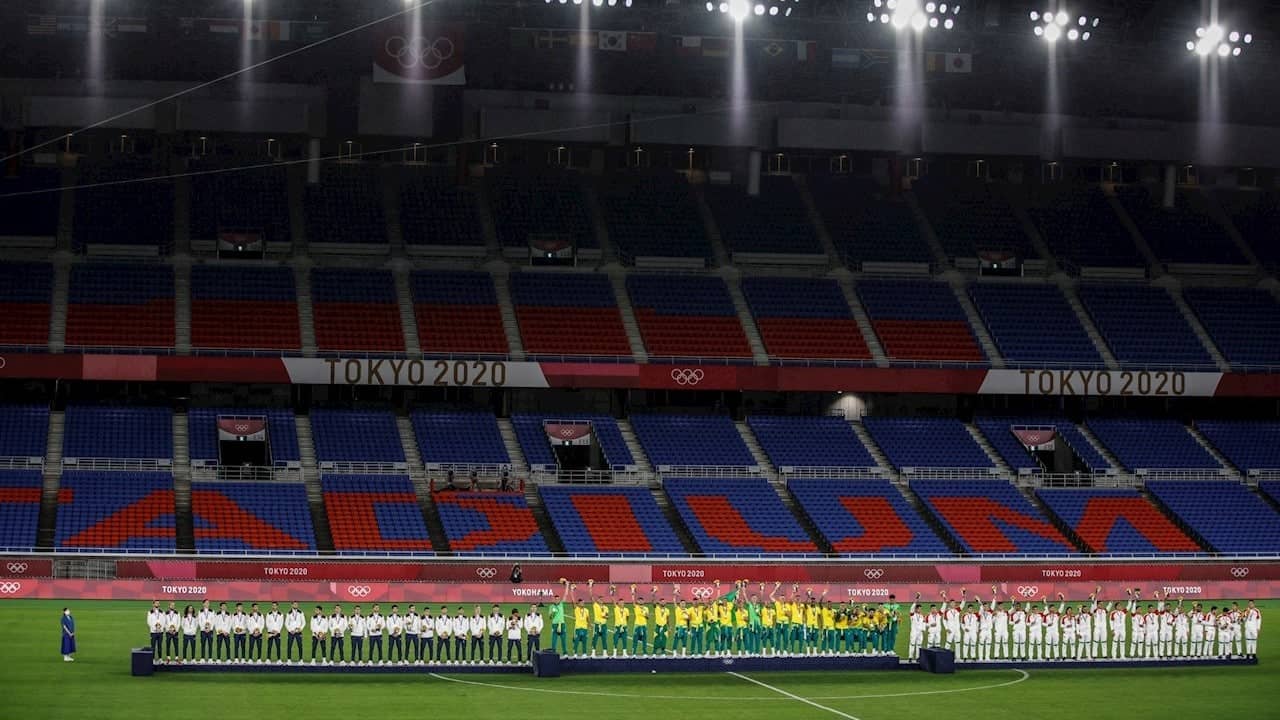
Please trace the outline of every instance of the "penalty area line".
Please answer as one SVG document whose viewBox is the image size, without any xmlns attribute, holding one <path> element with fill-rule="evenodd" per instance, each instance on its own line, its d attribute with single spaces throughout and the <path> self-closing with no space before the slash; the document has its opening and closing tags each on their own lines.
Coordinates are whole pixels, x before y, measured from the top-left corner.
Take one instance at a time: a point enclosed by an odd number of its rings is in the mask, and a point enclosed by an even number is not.
<svg viewBox="0 0 1280 720">
<path fill-rule="evenodd" d="M 789 692 L 739 673 L 731 671 L 726 674 L 728 674 L 794 700 L 849 720 L 859 720 L 859 718 L 795 694 Z"/>
</svg>

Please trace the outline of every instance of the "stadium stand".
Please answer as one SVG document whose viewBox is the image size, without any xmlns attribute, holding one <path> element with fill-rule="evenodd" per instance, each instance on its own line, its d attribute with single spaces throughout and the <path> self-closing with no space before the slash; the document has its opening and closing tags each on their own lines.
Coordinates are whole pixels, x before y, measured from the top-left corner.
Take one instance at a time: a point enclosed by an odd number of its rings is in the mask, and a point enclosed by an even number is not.
<svg viewBox="0 0 1280 720">
<path fill-rule="evenodd" d="M 355 246 L 384 245 L 388 243 L 387 227 L 377 166 L 325 163 L 319 184 L 306 184 L 304 201 L 307 244 L 333 244 Z"/>
<path fill-rule="evenodd" d="M 1097 187 L 1068 186 L 1060 191 L 1052 185 L 1041 185 L 1028 212 L 1051 252 L 1059 262 L 1075 268 L 1088 267 L 1139 267 L 1145 264 L 1132 238 L 1121 224 L 1103 191 Z"/>
<path fill-rule="evenodd" d="M 63 444 L 63 459 L 107 459 L 171 460 L 174 454 L 173 445 L 172 411 L 167 407 L 127 407 L 71 405 L 66 408 Z"/>
<path fill-rule="evenodd" d="M 920 468 L 946 468 L 985 469 L 994 468 L 994 464 L 969 433 L 961 421 L 951 418 L 895 417 L 868 417 L 863 418 L 863 425 L 893 466 L 901 470 Z"/>
<path fill-rule="evenodd" d="M 684 478 L 679 479 L 665 478 L 664 488 L 684 523 L 703 552 L 711 555 L 728 554 L 775 554 L 816 553 L 818 549 L 766 479 Z"/>
<path fill-rule="evenodd" d="M 984 362 L 985 358 L 975 339 L 962 308 L 948 285 L 936 282 L 881 280 L 862 280 L 855 289 L 890 360 L 915 360 Z"/>
<path fill-rule="evenodd" d="M 1053 428 L 1057 439 L 1065 442 L 1089 472 L 1100 473 L 1112 470 L 1111 465 L 1080 431 L 1074 423 L 1061 418 L 1038 416 L 994 416 L 974 418 L 974 423 L 1005 462 L 1017 472 L 1038 472 L 1042 469 L 1040 465 L 1013 432 L 1013 428 Z"/>
<path fill-rule="evenodd" d="M 5 319 L 0 325 L 0 346 L 46 346 L 49 338 L 51 305 L 53 298 L 53 267 L 44 263 L 0 263 L 0 316 Z"/>
<path fill-rule="evenodd" d="M 173 348 L 175 341 L 174 302 L 174 279 L 172 269 L 166 265 L 86 263 L 71 267 L 65 336 L 67 347 L 110 347 Z"/>
<path fill-rule="evenodd" d="M 747 419 L 749 427 L 772 464 L 778 468 L 876 468 L 875 461 L 844 418 L 832 416 L 783 416 L 753 415 Z"/>
<path fill-rule="evenodd" d="M 42 479 L 40 470 L 2 470 L 0 474 L 0 549 L 29 551 L 36 546 L 42 491 Z"/>
<path fill-rule="evenodd" d="M 511 461 L 499 431 L 496 419 L 492 412 L 483 411 L 461 412 L 433 412 L 418 410 L 411 413 L 411 421 L 423 462 L 430 468 L 434 465 L 509 465 Z"/>
<path fill-rule="evenodd" d="M 1002 480 L 965 480 L 913 479 L 909 485 L 943 525 L 961 544 L 967 552 L 974 554 L 1030 554 L 1050 556 L 1072 554 L 1078 552 L 1070 541 L 1025 497 L 1010 483 Z"/>
<path fill-rule="evenodd" d="M 1201 207 L 1204 201 L 1187 191 L 1180 191 L 1175 194 L 1174 208 L 1165 208 L 1161 206 L 1157 191 L 1142 185 L 1117 186 L 1116 195 L 1160 261 L 1170 263 L 1215 264 L 1244 264 L 1246 260 L 1224 229 L 1208 216 Z"/>
<path fill-rule="evenodd" d="M 267 421 L 267 431 L 271 463 L 277 466 L 301 462 L 301 456 L 298 444 L 295 418 L 292 411 L 287 409 L 238 407 L 240 408 L 190 408 L 187 412 L 189 457 L 193 463 L 213 465 L 218 463 L 220 457 L 218 443 L 217 421 L 220 416 L 237 417 L 265 417 Z"/>
<path fill-rule="evenodd" d="M 1222 355 L 1233 365 L 1275 366 L 1280 363 L 1280 302 L 1266 290 L 1251 288 L 1229 288 L 1192 287 L 1183 289 L 1184 297 Z"/>
<path fill-rule="evenodd" d="M 411 479 L 403 475 L 370 475 L 322 474 L 321 488 L 335 552 L 432 552 L 432 546 L 420 504 Z"/>
<path fill-rule="evenodd" d="M 316 346 L 322 351 L 403 352 L 405 347 L 395 283 L 391 273 L 387 270 L 347 268 L 314 268 L 311 273 L 311 292 Z"/>
<path fill-rule="evenodd" d="M 433 496 L 451 550 L 464 553 L 545 555 L 550 552 L 523 494 L 515 493 L 449 492 L 437 492 Z"/>
<path fill-rule="evenodd" d="M 808 518 L 837 553 L 848 555 L 952 555 L 951 551 L 888 480 L 791 479 L 787 486 Z"/>
<path fill-rule="evenodd" d="M 1280 551 L 1280 515 L 1261 498 L 1241 483 L 1223 481 L 1147 481 L 1146 491 L 1183 524 L 1207 543 L 1211 550 L 1221 553 L 1246 554 L 1274 554 Z"/>
<path fill-rule="evenodd" d="M 714 216 L 721 237 L 732 254 L 800 254 L 819 255 L 823 253 L 816 231 L 809 220 L 801 196 L 791 176 L 764 176 L 760 178 L 759 194 L 755 196 L 747 195 L 740 186 L 707 186 L 705 198 Z"/>
<path fill-rule="evenodd" d="M 580 178 L 575 172 L 545 170 L 533 171 L 523 168 L 490 168 L 484 178 L 491 203 L 498 241 L 502 247 L 528 249 L 531 242 L 540 240 L 569 242 L 579 249 L 598 248 L 598 241 L 592 227 Z"/>
<path fill-rule="evenodd" d="M 286 170 L 282 168 L 259 168 L 237 169 L 233 172 L 216 172 L 192 175 L 191 180 L 191 208 L 190 235 L 195 240 L 216 240 L 221 233 L 260 234 L 268 251 L 288 249 L 292 241 L 289 217 Z M 225 163 L 192 163 L 190 169 L 197 173 L 226 168 Z"/>
<path fill-rule="evenodd" d="M 320 463 L 343 462 L 366 463 L 405 463 L 405 455 L 392 412 L 348 409 L 328 409 L 316 408 L 310 414 L 316 458 Z"/>
<path fill-rule="evenodd" d="M 1259 482 L 1258 486 L 1261 492 L 1271 500 L 1273 504 L 1280 505 L 1280 481 L 1270 480 Z"/>
<path fill-rule="evenodd" d="M 900 198 L 885 198 L 883 189 L 869 178 L 834 177 L 811 177 L 809 184 L 811 195 L 827 232 L 849 266 L 859 270 L 864 262 L 904 262 L 930 264 L 933 258 L 928 242 L 921 232 L 909 205 Z"/>
<path fill-rule="evenodd" d="M 723 357 L 747 359 L 751 357 L 751 350 L 724 281 L 716 276 L 692 275 L 631 275 L 626 278 L 626 285 L 645 347 L 650 357 Z"/>
<path fill-rule="evenodd" d="M 191 342 L 195 349 L 253 349 L 300 350 L 301 341 L 294 276 L 290 268 L 282 266 L 196 265 L 191 270 Z"/>
<path fill-rule="evenodd" d="M 631 417 L 632 426 L 645 454 L 661 473 L 663 467 L 691 466 L 748 467 L 756 465 L 752 455 L 731 419 L 722 415 L 686 415 L 638 414 Z"/>
<path fill-rule="evenodd" d="M 745 277 L 742 281 L 742 289 L 767 352 L 772 358 L 853 360 L 860 361 L 871 359 L 870 352 L 836 281 L 823 278 Z"/>
<path fill-rule="evenodd" d="M 458 185 L 456 181 L 440 173 L 414 168 L 402 168 L 401 173 L 400 200 L 400 224 L 404 242 L 410 247 L 421 245 L 446 246 L 484 246 L 484 239 L 482 233 L 478 199 L 474 190 L 469 187 Z"/>
<path fill-rule="evenodd" d="M 1200 553 L 1202 549 L 1134 488 L 1074 488 L 1069 489 L 1039 489 L 1036 495 L 1060 521 L 1070 528 L 1093 552 L 1103 554 L 1133 554 Z"/>
<path fill-rule="evenodd" d="M 603 486 L 539 485 L 538 490 L 547 513 L 567 553 L 577 554 L 684 554 L 684 548 L 648 489 L 634 486 Z"/>
<path fill-rule="evenodd" d="M 174 188 L 171 180 L 147 180 L 144 192 L 139 192 L 139 185 L 121 182 L 164 175 L 148 164 L 116 160 L 99 166 L 84 166 L 80 168 L 79 182 L 74 195 L 73 248 L 78 252 L 91 254 L 111 246 L 147 254 L 167 254 L 172 250 L 174 241 Z"/>
<path fill-rule="evenodd" d="M 1273 191 L 1241 190 L 1222 189 L 1217 192 L 1218 199 L 1242 238 L 1250 247 L 1261 264 L 1270 269 L 1280 267 L 1280 224 L 1280 195 Z"/>
<path fill-rule="evenodd" d="M 201 482 L 194 485 L 191 491 L 191 509 L 196 552 L 235 551 L 251 551 L 257 553 L 288 552 L 315 552 L 316 545 L 306 488 L 302 483 L 250 482 Z"/>
<path fill-rule="evenodd" d="M 526 352 L 535 355 L 601 356 L 630 357 L 631 352 L 612 287 L 607 276 L 600 274 L 531 272 L 515 272 L 510 277 L 512 298 Z"/>
<path fill-rule="evenodd" d="M 912 187 L 946 254 L 951 258 L 978 258 L 988 253 L 1007 254 L 1024 259 L 1037 257 L 1028 238 L 1019 225 L 1008 199 L 1004 196 L 1005 188 L 997 184 L 966 178 L 950 178 L 929 174 L 915 181 Z"/>
<path fill-rule="evenodd" d="M 55 548 L 105 548 L 128 551 L 174 552 L 176 548 L 175 521 L 176 510 L 172 475 L 166 472 L 139 472 L 66 470 L 61 474 L 55 532 Z"/>
<path fill-rule="evenodd" d="M 0 177 L 0 195 L 16 195 L 12 197 L 0 197 L 0 238 L 53 238 L 58 230 L 61 193 L 50 191 L 61 186 L 60 170 L 29 167 L 23 167 L 15 177 Z"/>
<path fill-rule="evenodd" d="M 1221 466 L 1205 448 L 1201 446 L 1182 424 L 1175 419 L 1161 418 L 1142 419 L 1134 418 L 1095 418 L 1087 421 L 1087 425 L 1094 434 L 1128 470 L 1156 470 L 1160 469 L 1221 471 Z"/>
<path fill-rule="evenodd" d="M 1195 423 L 1195 427 L 1228 462 L 1245 473 L 1280 473 L 1280 423 L 1272 421 L 1225 420 L 1202 420 Z"/>
<path fill-rule="evenodd" d="M 506 355 L 509 349 L 493 279 L 488 273 L 474 272 L 413 271 L 410 280 L 419 340 L 423 352 L 430 354 L 449 354 Z"/>
<path fill-rule="evenodd" d="M 607 415 L 579 413 L 558 413 L 554 414 L 516 414 L 511 416 L 512 425 L 524 456 L 531 469 L 555 469 L 558 464 L 544 426 L 546 421 L 588 421 L 604 456 L 605 463 L 613 470 L 635 469 L 636 462 L 615 420 Z"/>
<path fill-rule="evenodd" d="M 1187 367 L 1212 365 L 1212 359 L 1183 317 L 1165 288 L 1122 284 L 1084 284 L 1077 289 L 1079 297 L 1113 354 L 1121 364 Z"/>
<path fill-rule="evenodd" d="M 599 202 L 610 240 L 617 248 L 623 260 L 632 263 L 643 258 L 685 258 L 702 260 L 703 265 L 713 254 L 696 201 L 683 175 L 670 171 L 654 171 L 616 173 L 600 183 Z"/>
<path fill-rule="evenodd" d="M 12 458 L 37 460 L 44 457 L 46 450 L 49 425 L 49 409 L 43 405 L 0 405 L 0 458 Z"/>
<path fill-rule="evenodd" d="M 1053 285 L 1035 284 L 978 283 L 969 286 L 968 291 L 1001 356 L 1011 362 L 1033 363 L 1038 366 L 1073 365 L 1100 366 L 1102 361 L 1090 338 L 1059 288 Z"/>
</svg>

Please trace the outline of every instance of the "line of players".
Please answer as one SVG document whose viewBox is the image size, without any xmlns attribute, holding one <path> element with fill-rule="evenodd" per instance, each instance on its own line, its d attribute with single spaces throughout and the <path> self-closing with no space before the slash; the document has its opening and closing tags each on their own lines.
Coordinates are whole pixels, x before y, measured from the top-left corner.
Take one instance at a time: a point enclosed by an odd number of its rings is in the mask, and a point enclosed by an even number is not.
<svg viewBox="0 0 1280 720">
<path fill-rule="evenodd" d="M 1184 612 L 1182 597 L 1175 602 L 1157 592 L 1143 608 L 1140 589 L 1127 590 L 1125 601 L 1102 603 L 1100 585 L 1087 603 L 1075 605 L 1064 602 L 1060 592 L 1057 604 L 1042 596 L 1040 602 L 1024 601 L 1020 607 L 1012 596 L 1007 603 L 1000 603 L 994 586 L 988 603 L 976 595 L 969 599 L 963 587 L 960 598 L 952 601 L 943 591 L 940 606 L 932 603 L 925 613 L 918 596 L 910 608 L 909 658 L 917 658 L 921 647 L 946 646 L 960 661 L 1033 660 L 1159 659 L 1256 657 L 1262 614 L 1251 599 L 1243 611 L 1237 603 L 1204 609 L 1199 602 Z"/>
</svg>

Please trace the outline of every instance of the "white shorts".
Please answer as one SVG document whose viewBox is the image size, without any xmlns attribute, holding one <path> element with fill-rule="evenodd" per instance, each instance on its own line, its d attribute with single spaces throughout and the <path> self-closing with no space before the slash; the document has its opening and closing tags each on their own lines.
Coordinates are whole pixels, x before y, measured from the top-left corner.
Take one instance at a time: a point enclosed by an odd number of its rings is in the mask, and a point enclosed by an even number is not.
<svg viewBox="0 0 1280 720">
<path fill-rule="evenodd" d="M 918 633 L 912 632 L 910 636 L 909 640 L 911 644 L 920 644 L 923 640 L 924 636 L 923 633 Z"/>
<path fill-rule="evenodd" d="M 1057 633 L 1051 634 L 1045 634 L 1045 642 L 1048 644 L 1059 644 L 1059 637 Z"/>
</svg>

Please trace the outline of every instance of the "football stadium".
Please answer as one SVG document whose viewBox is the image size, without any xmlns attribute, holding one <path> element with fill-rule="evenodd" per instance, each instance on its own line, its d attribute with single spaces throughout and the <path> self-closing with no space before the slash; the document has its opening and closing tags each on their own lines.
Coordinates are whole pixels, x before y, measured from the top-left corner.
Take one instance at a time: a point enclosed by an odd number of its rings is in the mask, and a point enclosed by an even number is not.
<svg viewBox="0 0 1280 720">
<path fill-rule="evenodd" d="M 691 718 L 1280 718 L 1280 654 L 1266 619 L 1280 611 L 1280 104 L 1280 3 L 1268 0 L 272 0 L 7 0 L 0 13 L 0 718 Z"/>
</svg>

